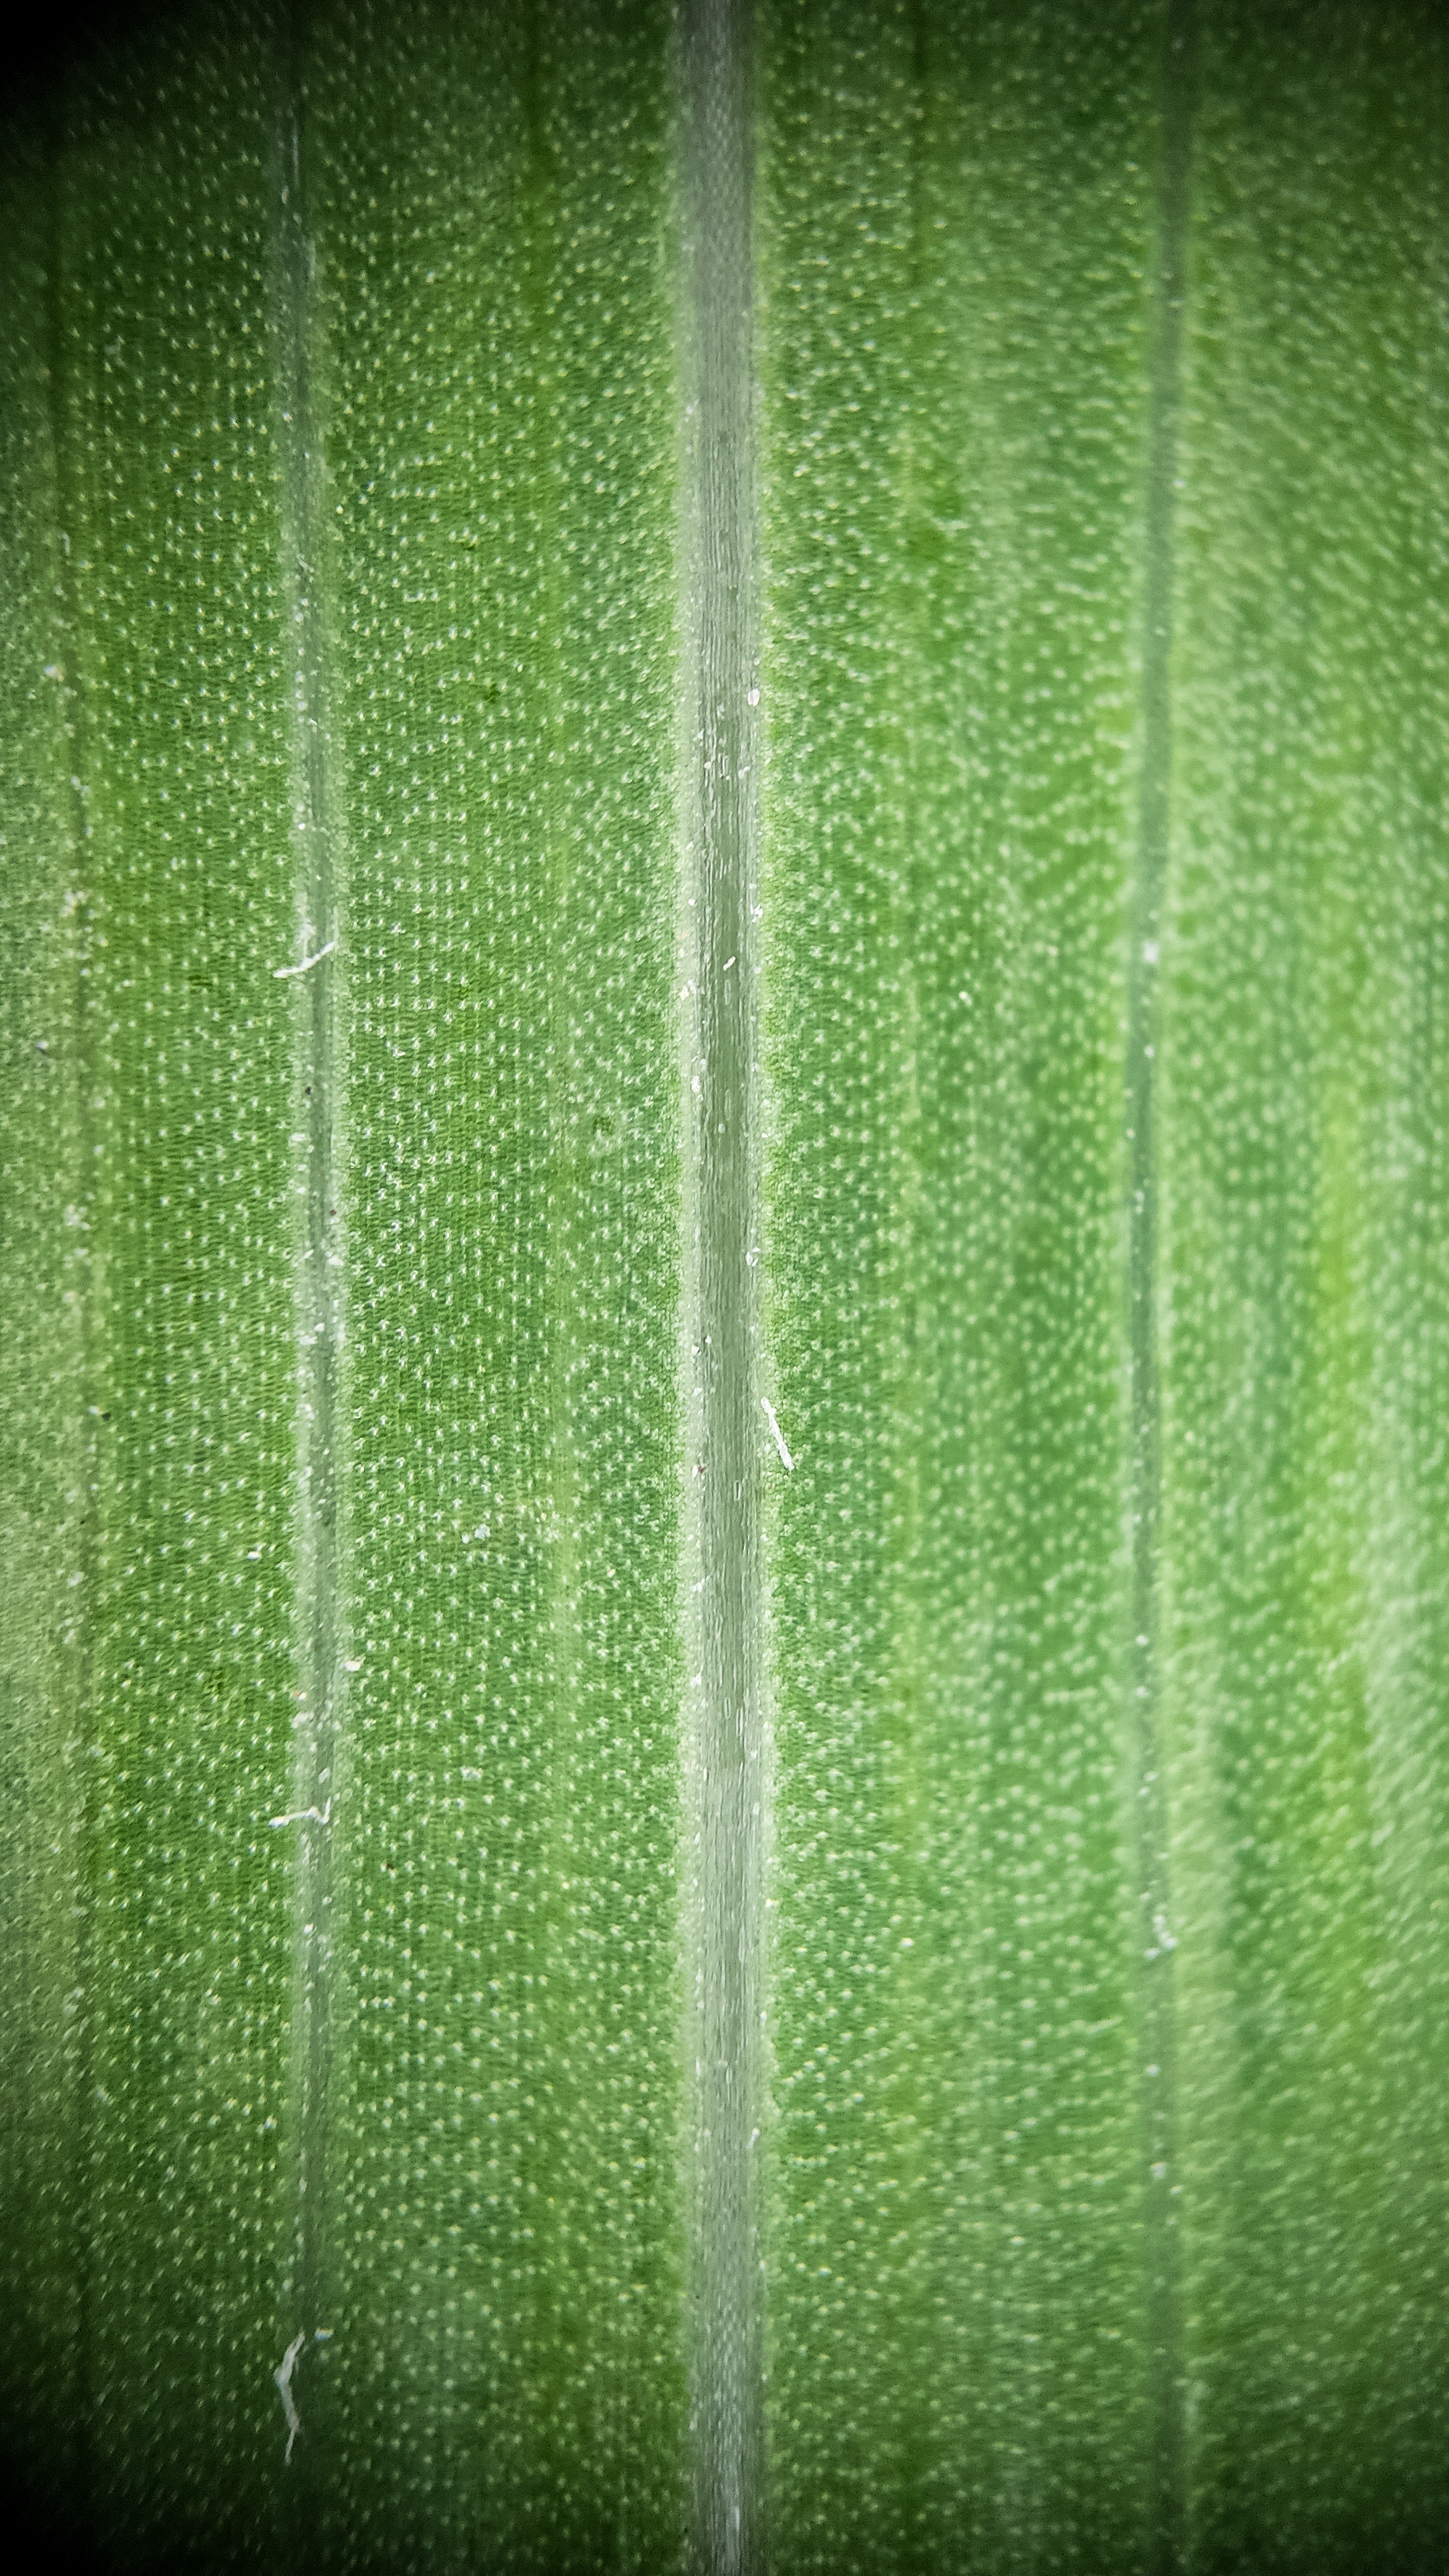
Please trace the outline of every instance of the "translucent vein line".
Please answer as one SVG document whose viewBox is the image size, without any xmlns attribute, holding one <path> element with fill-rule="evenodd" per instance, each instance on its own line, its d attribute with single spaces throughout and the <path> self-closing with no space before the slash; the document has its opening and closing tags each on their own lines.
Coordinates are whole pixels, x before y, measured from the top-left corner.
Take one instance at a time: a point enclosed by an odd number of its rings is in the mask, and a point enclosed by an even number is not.
<svg viewBox="0 0 1449 2576">
<path fill-rule="evenodd" d="M 327 2313 L 328 2150 L 336 2017 L 333 1873 L 342 1690 L 339 1373 L 342 1341 L 341 1114 L 344 1080 L 338 921 L 342 904 L 324 571 L 327 491 L 317 379 L 322 330 L 317 258 L 305 204 L 300 85 L 294 61 L 285 69 L 277 113 L 275 331 L 284 590 L 293 642 L 288 702 L 291 826 L 300 964 L 273 970 L 292 995 L 296 1140 L 296 1703 L 290 1803 L 276 1824 L 300 1824 L 294 1848 L 292 2057 L 289 2093 L 290 2236 L 281 2323 L 293 2355 L 305 2353 Z M 278 2460 L 315 2497 L 318 2445 L 309 2443 L 305 2358 L 296 2379 L 278 2380 L 286 2411 L 286 2447 L 278 2424 Z"/>
<path fill-rule="evenodd" d="M 1174 2187 L 1177 2181 L 1174 1972 L 1167 1802 L 1160 1702 L 1161 1407 L 1158 1338 L 1159 1259 L 1158 1092 L 1161 928 L 1169 855 L 1172 742 L 1171 671 L 1175 489 L 1197 47 L 1196 0 L 1168 0 L 1161 106 L 1156 262 L 1151 335 L 1143 670 L 1143 742 L 1137 863 L 1132 895 L 1128 1050 L 1131 1573 L 1131 1637 L 1128 1665 L 1134 1721 L 1131 1760 L 1140 1954 L 1141 2144 L 1146 2225 L 1149 2455 L 1146 2576 L 1172 2576 L 1185 2562 L 1185 2501 L 1181 2268 Z"/>
<path fill-rule="evenodd" d="M 692 1940 L 695 2018 L 697 2186 L 693 2232 L 693 2549 L 696 2566 L 732 2575 L 760 2564 L 762 2290 L 758 2254 L 754 2142 L 760 2131 L 761 1871 L 765 1803 L 761 1660 L 760 1474 L 766 1451 L 756 1367 L 756 1001 L 755 520 L 752 381 L 751 150 L 747 0 L 687 0 L 681 31 L 681 140 L 686 268 L 686 632 L 692 712 L 689 888 L 695 1004 L 689 1157 L 693 1554 L 698 1573 L 693 1771 L 699 1858 Z"/>
</svg>

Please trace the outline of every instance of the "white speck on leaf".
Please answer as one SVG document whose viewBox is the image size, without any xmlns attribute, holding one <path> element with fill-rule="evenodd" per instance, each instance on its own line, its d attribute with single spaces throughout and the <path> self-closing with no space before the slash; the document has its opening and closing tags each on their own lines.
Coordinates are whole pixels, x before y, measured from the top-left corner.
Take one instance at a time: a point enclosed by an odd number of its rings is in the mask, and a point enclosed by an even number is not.
<svg viewBox="0 0 1449 2576">
<path fill-rule="evenodd" d="M 290 2386 L 293 2370 L 306 2341 L 305 2332 L 299 2332 L 285 2351 L 282 2361 L 272 2374 L 283 2404 L 288 2431 L 285 2464 L 289 2465 L 295 2440 L 300 2427 L 300 2420 Z"/>
<path fill-rule="evenodd" d="M 272 970 L 274 980 L 280 980 L 305 974 L 336 950 L 338 942 L 335 936 L 315 952 L 297 964 L 278 967 Z"/>
<path fill-rule="evenodd" d="M 761 1408 L 765 1414 L 770 1431 L 780 1457 L 786 1469 L 793 1472 L 794 1462 L 784 1437 L 774 1408 L 769 1399 L 761 1395 L 760 1401 Z"/>
<path fill-rule="evenodd" d="M 305 1821 L 314 1821 L 325 1826 L 330 1822 L 330 1803 L 330 1797 L 321 1810 L 314 1805 L 304 1809 L 269 1818 L 271 1828 L 276 1829 Z"/>
</svg>

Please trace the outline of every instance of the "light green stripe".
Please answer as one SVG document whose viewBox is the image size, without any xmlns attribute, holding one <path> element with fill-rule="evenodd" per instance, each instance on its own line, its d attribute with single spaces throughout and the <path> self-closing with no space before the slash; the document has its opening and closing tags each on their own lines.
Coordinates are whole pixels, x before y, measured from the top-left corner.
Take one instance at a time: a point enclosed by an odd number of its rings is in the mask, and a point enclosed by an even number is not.
<svg viewBox="0 0 1449 2576">
<path fill-rule="evenodd" d="M 701 2569 L 737 2572 L 761 2564 L 761 2280 L 756 2179 L 763 2114 L 763 1939 L 761 1857 L 767 1835 L 759 1477 L 770 1442 L 761 1402 L 756 1288 L 759 1268 L 757 1047 L 758 671 L 755 552 L 751 89 L 748 10 L 740 0 L 693 0 L 681 38 L 681 191 L 688 303 L 685 316 L 687 457 L 685 608 L 691 777 L 686 819 L 690 1155 L 684 1229 L 691 1277 L 686 1383 L 698 1576 L 689 1599 L 693 1701 L 689 1784 L 697 1861 L 689 1917 L 698 2176 L 692 2214 L 693 2554 Z"/>
</svg>

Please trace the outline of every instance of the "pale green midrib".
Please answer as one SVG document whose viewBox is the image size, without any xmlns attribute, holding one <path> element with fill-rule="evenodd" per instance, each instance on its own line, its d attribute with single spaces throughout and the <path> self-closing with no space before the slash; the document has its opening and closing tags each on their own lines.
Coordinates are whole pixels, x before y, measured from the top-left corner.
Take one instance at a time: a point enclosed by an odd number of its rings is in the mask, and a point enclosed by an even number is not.
<svg viewBox="0 0 1449 2576">
<path fill-rule="evenodd" d="M 68 765 L 67 799 L 75 877 L 71 914 L 75 977 L 70 1073 L 78 1168 L 71 1177 L 87 1258 L 81 1305 L 80 1415 L 72 1431 L 85 1501 L 74 1555 L 82 1607 L 77 1619 L 72 1688 L 80 1783 L 76 1870 L 75 2011 L 70 2035 L 74 2157 L 70 2184 L 76 2296 L 73 2402 L 73 2464 L 77 2526 L 85 2528 L 92 2490 L 93 2405 L 89 2386 L 97 2340 L 92 2305 L 95 2286 L 89 2173 L 94 2085 L 92 1999 L 97 1933 L 100 1774 L 87 1745 L 94 1703 L 94 1630 L 101 1580 L 99 1423 L 107 1406 L 103 1372 L 101 1169 L 96 1094 L 100 1076 L 91 988 L 98 933 L 96 891 L 91 881 L 93 827 L 87 813 L 92 765 L 80 664 L 81 625 L 75 547 L 82 513 L 67 431 L 64 290 L 66 187 L 64 140 L 58 107 L 50 117 L 50 234 L 48 276 L 48 421 L 58 510 L 56 598 L 62 719 Z"/>
<path fill-rule="evenodd" d="M 344 1686 L 340 1568 L 339 1379 L 343 1266 L 340 1129 L 343 1095 L 341 962 L 336 949 L 292 981 L 299 1217 L 296 1245 L 296 1668 L 298 1693 L 288 1811 L 300 1821 L 276 1829 L 294 1838 L 292 1922 L 292 2040 L 288 2098 L 288 2260 L 279 2315 L 285 2345 L 303 2332 L 308 2357 L 333 2295 L 328 2263 L 329 2137 L 338 2009 L 333 1854 L 339 1823 L 340 1695 Z M 292 643 L 287 712 L 291 838 L 300 915 L 298 964 L 342 936 L 337 783 L 332 775 L 334 698 L 326 617 L 327 482 L 316 374 L 324 330 L 316 245 L 308 220 L 301 86 L 294 51 L 283 65 L 276 112 L 276 331 L 283 599 Z M 303 2428 L 292 2458 L 299 2491 L 316 2492 L 316 2447 L 308 2449 L 307 2426 L 315 2379 L 299 2364 L 291 2385 Z M 286 2448 L 281 2404 L 276 2418 L 279 2458 Z"/>
<path fill-rule="evenodd" d="M 1172 745 L 1171 672 L 1175 495 L 1197 43 L 1196 0 L 1168 0 L 1162 81 L 1156 256 L 1150 328 L 1140 802 L 1136 862 L 1131 892 L 1128 1045 L 1131 1628 L 1127 1664 L 1133 1724 L 1129 1759 L 1139 1946 L 1140 2146 L 1144 2169 L 1148 2419 L 1147 2576 L 1170 2576 L 1184 2564 L 1186 2487 L 1181 2251 L 1172 2195 L 1178 2181 L 1174 1971 L 1168 1813 L 1160 1697 L 1161 1386 L 1158 1343 L 1160 951 L 1169 854 Z"/>
<path fill-rule="evenodd" d="M 689 1091 L 687 1205 L 695 1221 L 688 1308 L 695 1367 L 690 1466 L 699 1575 L 694 1763 L 699 1799 L 700 1858 L 691 1968 L 696 2003 L 698 2168 L 693 2235 L 693 2547 L 702 2568 L 732 2572 L 762 2564 L 762 2318 L 755 2149 L 761 2128 L 762 1854 L 765 1820 L 760 1509 L 761 1415 L 753 1289 L 758 1197 L 756 1121 L 756 944 L 751 917 L 757 853 L 756 721 L 749 701 L 756 663 L 749 35 L 747 0 L 689 0 L 682 31 L 681 151 L 689 285 L 685 316 L 687 400 L 693 404 L 686 489 L 685 622 L 694 723 L 689 794 L 698 1096 Z"/>
</svg>

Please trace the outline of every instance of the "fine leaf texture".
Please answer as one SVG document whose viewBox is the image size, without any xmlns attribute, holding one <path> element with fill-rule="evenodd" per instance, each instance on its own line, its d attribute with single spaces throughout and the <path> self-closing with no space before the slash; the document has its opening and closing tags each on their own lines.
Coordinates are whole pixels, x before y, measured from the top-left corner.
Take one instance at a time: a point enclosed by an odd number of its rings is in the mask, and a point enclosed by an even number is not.
<svg viewBox="0 0 1449 2576">
<path fill-rule="evenodd" d="M 104 2569 L 568 2570 L 844 2576 L 1357 2576 L 1446 2565 L 1449 2403 L 1449 1685 L 1446 687 L 1449 683 L 1449 45 L 1419 0 L 420 0 L 145 13 L 50 65 L 6 124 L 0 247 L 0 1091 L 3 2460 L 15 2514 Z"/>
</svg>

